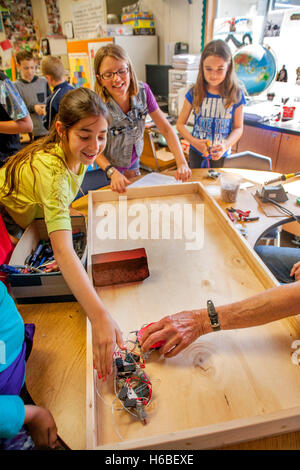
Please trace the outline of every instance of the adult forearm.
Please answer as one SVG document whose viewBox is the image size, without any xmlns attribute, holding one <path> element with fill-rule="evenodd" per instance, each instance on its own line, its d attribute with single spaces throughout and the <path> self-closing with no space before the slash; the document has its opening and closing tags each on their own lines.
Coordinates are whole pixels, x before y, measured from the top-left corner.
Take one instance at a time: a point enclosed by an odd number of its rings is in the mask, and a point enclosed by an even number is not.
<svg viewBox="0 0 300 470">
<path fill-rule="evenodd" d="M 216 305 L 221 330 L 229 330 L 257 326 L 278 320 L 282 318 L 298 314 L 300 313 L 300 281 L 291 284 L 267 290 L 262 293 L 235 303 L 220 306 Z M 147 351 L 156 342 L 164 340 L 167 341 L 162 348 L 162 353 L 169 357 L 175 356 L 200 336 L 213 332 L 206 307 L 199 310 L 191 310 L 179 312 L 173 315 L 170 315 L 151 325 L 147 328 L 141 340 L 142 347 L 143 351 Z"/>
<path fill-rule="evenodd" d="M 186 159 L 185 159 L 179 139 L 172 127 L 170 127 L 165 134 L 163 134 L 167 142 L 168 146 L 169 149 L 174 156 L 177 166 L 182 163 L 186 163 Z"/>
<path fill-rule="evenodd" d="M 267 290 L 259 294 L 236 303 L 226 305 L 217 307 L 220 325 L 222 329 L 227 329 L 244 328 L 261 325 L 293 315 L 300 314 L 300 281 Z"/>
</svg>

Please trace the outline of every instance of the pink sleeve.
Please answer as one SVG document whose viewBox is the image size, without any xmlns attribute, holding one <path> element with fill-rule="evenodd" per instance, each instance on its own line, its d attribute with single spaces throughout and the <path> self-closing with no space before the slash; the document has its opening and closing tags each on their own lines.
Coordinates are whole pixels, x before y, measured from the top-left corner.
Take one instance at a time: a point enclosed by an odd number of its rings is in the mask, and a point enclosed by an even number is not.
<svg viewBox="0 0 300 470">
<path fill-rule="evenodd" d="M 144 88 L 145 86 L 147 105 L 149 115 L 150 114 L 156 110 L 157 108 L 158 110 L 158 105 L 154 96 L 148 84 L 146 83 L 144 83 Z"/>
</svg>

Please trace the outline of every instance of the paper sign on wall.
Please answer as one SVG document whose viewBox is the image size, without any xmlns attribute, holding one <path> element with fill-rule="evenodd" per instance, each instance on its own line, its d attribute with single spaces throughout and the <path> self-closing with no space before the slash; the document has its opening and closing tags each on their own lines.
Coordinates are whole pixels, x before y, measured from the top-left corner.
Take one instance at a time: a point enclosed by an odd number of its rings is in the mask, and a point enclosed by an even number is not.
<svg viewBox="0 0 300 470">
<path fill-rule="evenodd" d="M 77 3 L 72 5 L 72 13 L 74 32 L 74 38 L 88 38 L 95 37 L 95 33 L 99 27 L 99 24 L 103 25 L 106 21 L 106 5 L 105 0 L 92 0 L 94 1 L 89 1 Z"/>
</svg>

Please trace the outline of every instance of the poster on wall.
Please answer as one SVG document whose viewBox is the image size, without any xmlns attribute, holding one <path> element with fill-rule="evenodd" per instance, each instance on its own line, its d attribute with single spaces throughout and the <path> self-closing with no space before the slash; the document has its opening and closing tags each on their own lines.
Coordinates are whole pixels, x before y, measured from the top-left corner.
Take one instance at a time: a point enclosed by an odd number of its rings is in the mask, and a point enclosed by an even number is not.
<svg viewBox="0 0 300 470">
<path fill-rule="evenodd" d="M 284 14 L 284 12 L 270 12 L 267 17 L 264 30 L 264 37 L 279 37 L 282 25 Z"/>
<path fill-rule="evenodd" d="M 258 43 L 262 29 L 263 17 L 259 16 L 254 17 L 247 16 L 243 17 L 236 17 L 216 18 L 214 22 L 214 28 L 213 39 L 222 39 L 227 43 L 233 54 L 238 49 L 246 45 Z"/>
<path fill-rule="evenodd" d="M 74 37 L 77 38 L 87 39 L 88 38 L 98 37 L 97 31 L 100 31 L 100 26 L 106 23 L 106 4 L 105 0 L 90 0 L 92 1 L 81 2 L 72 4 L 72 16 L 74 31 Z"/>
<path fill-rule="evenodd" d="M 90 72 L 92 87 L 92 89 L 94 89 L 94 85 L 96 79 L 94 71 L 94 59 L 97 52 L 99 48 L 108 45 L 106 44 L 111 44 L 111 41 L 102 41 L 100 42 L 89 42 L 88 45 L 88 51 L 90 68 Z"/>
<path fill-rule="evenodd" d="M 91 88 L 91 81 L 89 63 L 89 59 L 88 54 L 84 53 L 71 53 L 68 54 L 70 70 L 70 82 L 75 88 L 84 87 Z"/>
</svg>

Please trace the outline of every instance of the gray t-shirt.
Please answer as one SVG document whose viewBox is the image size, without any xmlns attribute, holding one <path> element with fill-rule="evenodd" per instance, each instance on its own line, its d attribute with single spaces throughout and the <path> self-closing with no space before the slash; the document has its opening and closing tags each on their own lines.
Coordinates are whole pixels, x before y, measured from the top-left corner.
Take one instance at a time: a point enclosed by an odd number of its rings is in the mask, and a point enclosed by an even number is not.
<svg viewBox="0 0 300 470">
<path fill-rule="evenodd" d="M 34 105 L 39 104 L 46 104 L 46 98 L 51 94 L 49 86 L 47 80 L 43 77 L 34 76 L 33 80 L 30 83 L 22 79 L 16 80 L 14 84 L 19 92 L 25 103 L 27 107 L 33 122 L 33 133 L 34 137 L 38 137 L 43 136 L 48 133 L 43 124 L 43 116 L 38 115 L 34 110 Z"/>
</svg>

